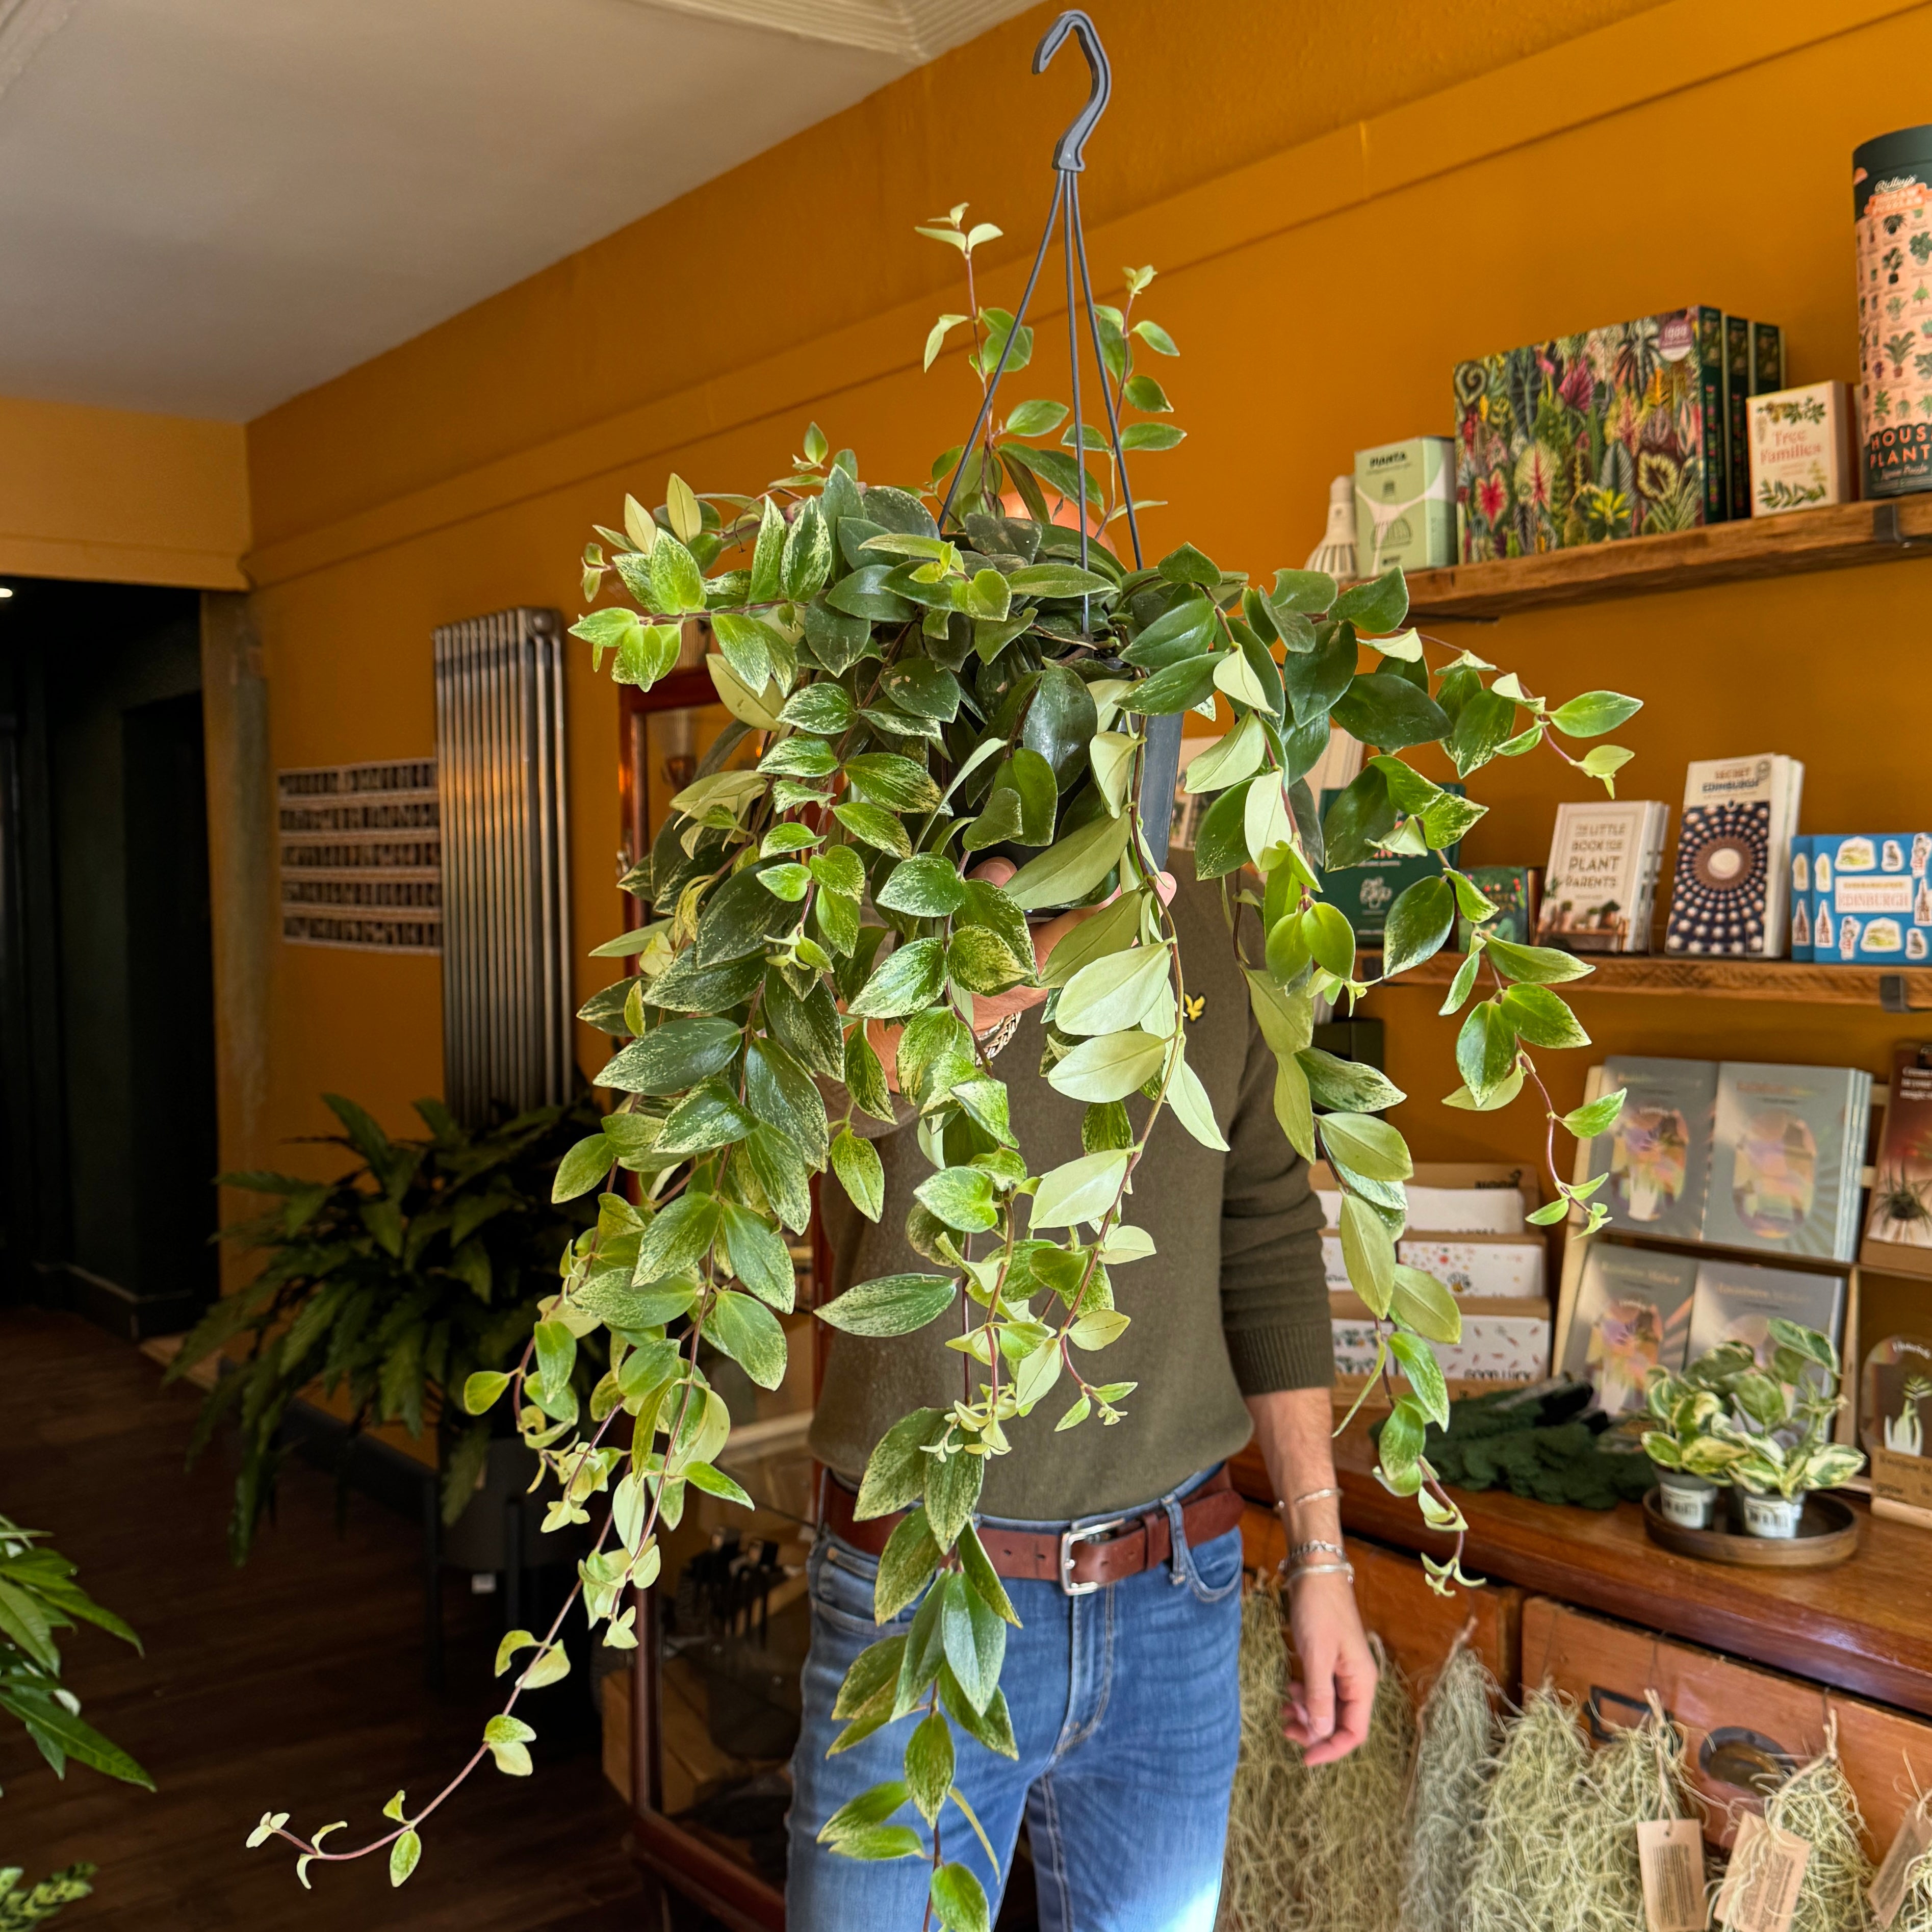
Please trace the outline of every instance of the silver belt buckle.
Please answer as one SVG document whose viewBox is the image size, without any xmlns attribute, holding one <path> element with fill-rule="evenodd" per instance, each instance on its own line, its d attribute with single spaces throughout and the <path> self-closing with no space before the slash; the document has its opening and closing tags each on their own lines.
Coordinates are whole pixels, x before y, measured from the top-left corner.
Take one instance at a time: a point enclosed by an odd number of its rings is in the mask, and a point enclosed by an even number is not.
<svg viewBox="0 0 1932 1932">
<path fill-rule="evenodd" d="M 1071 1528 L 1061 1533 L 1059 1542 L 1059 1582 L 1064 1594 L 1071 1598 L 1096 1593 L 1102 1586 L 1099 1582 L 1076 1583 L 1072 1578 L 1075 1545 L 1104 1538 L 1126 1527 L 1130 1520 L 1123 1516 L 1078 1528 Z"/>
</svg>

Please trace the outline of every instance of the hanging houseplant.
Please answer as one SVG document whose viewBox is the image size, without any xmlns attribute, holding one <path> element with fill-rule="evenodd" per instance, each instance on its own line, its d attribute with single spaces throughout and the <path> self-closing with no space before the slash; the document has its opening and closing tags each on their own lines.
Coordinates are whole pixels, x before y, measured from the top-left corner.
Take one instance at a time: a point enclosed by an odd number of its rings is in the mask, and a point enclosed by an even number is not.
<svg viewBox="0 0 1932 1932">
<path fill-rule="evenodd" d="M 896 1723 L 908 1730 L 904 1780 L 858 1796 L 823 1827 L 842 1852 L 930 1859 L 932 1916 L 945 1926 L 984 1932 L 988 1905 L 971 1871 L 940 1856 L 936 1822 L 953 1792 L 954 1728 L 1012 1754 L 1000 1670 L 1011 1609 L 973 1526 L 987 1456 L 1053 1452 L 1053 1427 L 1012 1428 L 1042 1403 L 1060 1430 L 1133 1419 L 1130 1394 L 1096 1360 L 1132 1317 L 1132 1263 L 1150 1245 L 1126 1218 L 1130 1185 L 1161 1108 L 1210 1147 L 1224 1143 L 1186 1048 L 1181 963 L 1158 882 L 1178 719 L 1220 699 L 1232 728 L 1188 775 L 1208 795 L 1194 864 L 1266 932 L 1241 958 L 1258 1024 L 1278 1062 L 1276 1110 L 1288 1140 L 1336 1174 L 1350 1281 L 1376 1314 L 1393 1409 L 1378 1444 L 1382 1479 L 1458 1536 L 1457 1557 L 1424 1560 L 1438 1588 L 1459 1580 L 1462 1518 L 1420 1456 L 1426 1424 L 1447 1418 L 1446 1384 L 1430 1344 L 1460 1332 L 1449 1292 L 1395 1258 L 1411 1157 L 1382 1111 L 1405 1097 L 1378 1073 L 1312 1048 L 1317 1000 L 1352 1003 L 1365 990 L 1348 920 L 1319 896 L 1318 873 L 1389 850 L 1436 855 L 1440 868 L 1390 907 L 1384 979 L 1440 951 L 1462 912 L 1478 929 L 1444 1009 L 1461 1012 L 1457 1106 L 1500 1108 L 1533 1085 L 1550 1130 L 1555 1220 L 1588 1194 L 1554 1172 L 1554 1129 L 1592 1136 L 1616 1118 L 1621 1094 L 1559 1115 L 1530 1051 L 1587 1043 L 1555 985 L 1592 970 L 1570 955 L 1490 938 L 1490 902 L 1442 856 L 1485 810 L 1423 776 L 1402 753 L 1435 745 L 1462 774 L 1542 746 L 1609 786 L 1628 752 L 1563 746 L 1611 730 L 1639 707 L 1607 692 L 1551 705 L 1470 652 L 1427 650 L 1398 571 L 1348 589 L 1306 570 L 1252 583 L 1192 544 L 1144 560 L 1128 471 L 1126 341 L 1148 331 L 1091 302 L 1078 221 L 1079 145 L 1105 101 L 1105 67 L 1084 15 L 1051 29 L 1035 68 L 1076 30 L 1096 70 L 1094 98 L 1061 145 L 1055 196 L 1028 289 L 1012 316 L 976 306 L 981 409 L 940 489 L 890 487 L 812 428 L 794 471 L 758 496 L 695 491 L 674 476 L 658 509 L 634 502 L 586 553 L 581 637 L 618 680 L 646 686 L 675 664 L 683 622 L 708 616 L 719 649 L 706 662 L 734 724 L 626 886 L 650 905 L 650 922 L 604 947 L 636 964 L 585 1010 L 628 1039 L 596 1079 L 625 1099 L 560 1168 L 560 1197 L 600 1190 L 598 1210 L 514 1370 L 472 1377 L 466 1401 L 478 1413 L 506 1398 L 558 1483 L 561 1520 L 605 1518 L 580 1574 L 584 1610 L 610 1645 L 635 1644 L 634 1592 L 657 1577 L 658 1526 L 677 1522 L 688 1489 L 746 1500 L 718 1465 L 732 1418 L 697 1361 L 706 1341 L 767 1388 L 782 1379 L 794 1280 L 785 1238 L 808 1226 L 811 1177 L 828 1172 L 868 1216 L 883 1211 L 880 1162 L 853 1120 L 894 1118 L 894 1099 L 865 1022 L 902 1025 L 896 1077 L 933 1168 L 908 1222 L 926 1270 L 856 1284 L 817 1312 L 847 1333 L 901 1336 L 946 1320 L 985 1373 L 976 1399 L 907 1416 L 877 1446 L 856 1507 L 862 1517 L 909 1511 L 881 1558 L 875 1606 L 882 1620 L 922 1595 L 910 1631 L 862 1653 L 838 1700 L 845 1742 Z M 520 1694 L 566 1674 L 560 1618 L 544 1633 L 512 1632 L 497 1660 L 511 1689 L 470 1762 L 428 1800 L 392 1799 L 389 1828 L 338 1851 L 266 1813 L 251 1843 L 279 1837 L 310 1864 L 386 1852 L 395 1883 L 416 1868 L 424 1823 L 487 1754 L 513 1774 L 530 1768 Z M 1010 1129 L 1006 1089 L 975 1042 L 973 1000 L 1025 983 L 1051 985 L 1045 1078 L 1085 1113 L 1086 1154 L 1038 1172 Z M 1069 413 L 994 413 L 1054 226 L 1063 224 L 1072 361 Z M 1306 784 L 1334 724 L 1378 751 L 1323 820 Z M 1066 908 L 1096 908 L 1036 967 L 1031 921 Z M 601 1331 L 611 1364 L 586 1401 L 572 1385 L 579 1343 Z M 962 874 L 995 850 L 1021 862 L 1004 887 Z M 1119 559 L 1090 530 L 1118 510 L 1130 555 Z M 1083 395 L 1079 352 L 1099 364 Z"/>
</svg>

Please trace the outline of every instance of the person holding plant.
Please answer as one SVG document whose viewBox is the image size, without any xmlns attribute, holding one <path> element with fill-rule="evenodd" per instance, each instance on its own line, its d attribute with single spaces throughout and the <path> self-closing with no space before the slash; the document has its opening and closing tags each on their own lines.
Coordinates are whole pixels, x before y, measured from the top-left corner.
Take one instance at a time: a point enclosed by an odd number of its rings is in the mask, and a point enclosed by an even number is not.
<svg viewBox="0 0 1932 1932">
<path fill-rule="evenodd" d="M 1225 1128 L 1226 1151 L 1199 1146 L 1166 1113 L 1156 1121 L 1120 1250 L 1148 1255 L 1130 1324 L 1107 1306 L 1100 1317 L 1126 1328 L 1108 1359 L 1126 1379 L 1090 1392 L 1110 1429 L 1073 1432 L 1038 1455 L 988 1462 L 979 1534 L 1016 1612 L 1002 1672 L 1006 1723 L 954 1712 L 964 1731 L 955 1778 L 974 1809 L 943 1819 L 946 1856 L 970 1863 L 994 1900 L 1006 1879 L 1022 1815 L 1028 1824 L 1045 1925 L 1183 1932 L 1214 1925 L 1238 1736 L 1241 1503 L 1228 1484 L 1224 1460 L 1255 1433 L 1284 1507 L 1291 1554 L 1288 1589 L 1300 1676 L 1283 1723 L 1312 1765 L 1342 1758 L 1364 1739 L 1376 1680 L 1344 1555 L 1330 1443 L 1333 1362 L 1318 1202 L 1272 1114 L 1273 1070 L 1211 890 L 1163 876 L 1184 974 L 1188 1051 Z M 921 1862 L 821 1843 L 818 1830 L 854 1795 L 899 1776 L 903 1736 L 871 1736 L 831 1756 L 840 1687 L 861 1651 L 912 1624 L 911 1604 L 882 1626 L 873 1620 L 878 1559 L 898 1517 L 858 1516 L 860 1479 L 880 1438 L 910 1411 L 938 1417 L 987 1372 L 936 1330 L 889 1340 L 839 1334 L 832 1344 L 812 1442 L 826 1475 L 820 1539 L 812 1558 L 812 1647 L 802 1677 L 803 1728 L 794 1760 L 788 1920 L 800 1932 L 919 1923 L 928 1877 Z M 899 1125 L 879 1130 L 886 1201 L 876 1226 L 823 1195 L 835 1263 L 830 1288 L 923 1266 L 900 1232 L 928 1165 L 903 1099 Z M 1082 1109 L 1007 1067 L 1014 1130 L 1035 1159 L 1054 1162 L 1082 1154 Z M 978 1052 L 1039 1066 L 1044 984 L 974 1000 Z M 1040 963 L 1091 913 L 1084 908 L 1032 926 Z M 896 1090 L 900 1028 L 872 1024 L 871 1036 Z M 1050 1400 L 1022 1426 L 1046 1434 L 1064 1404 Z M 1044 1306 L 1061 1288 L 1051 1274 L 1027 1285 Z M 1013 868 L 994 859 L 973 874 L 1001 884 Z"/>
</svg>

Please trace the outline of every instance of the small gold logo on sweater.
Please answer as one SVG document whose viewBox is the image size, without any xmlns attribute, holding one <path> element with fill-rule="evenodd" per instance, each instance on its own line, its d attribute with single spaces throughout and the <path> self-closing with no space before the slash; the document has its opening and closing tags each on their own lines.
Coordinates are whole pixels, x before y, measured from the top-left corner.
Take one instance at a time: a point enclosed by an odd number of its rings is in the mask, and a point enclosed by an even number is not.
<svg viewBox="0 0 1932 1932">
<path fill-rule="evenodd" d="M 1184 994 L 1183 1006 L 1186 1018 L 1190 1022 L 1197 1021 L 1201 1018 L 1204 1010 L 1204 995 L 1187 996 Z"/>
</svg>

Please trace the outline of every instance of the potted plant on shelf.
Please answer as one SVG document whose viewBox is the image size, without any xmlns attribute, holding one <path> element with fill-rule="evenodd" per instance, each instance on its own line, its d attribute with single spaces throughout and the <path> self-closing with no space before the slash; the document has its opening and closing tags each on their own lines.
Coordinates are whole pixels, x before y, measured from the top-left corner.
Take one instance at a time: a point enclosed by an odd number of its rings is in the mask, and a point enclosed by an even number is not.
<svg viewBox="0 0 1932 1932">
<path fill-rule="evenodd" d="M 1644 1432 L 1642 1446 L 1658 1474 L 1660 1508 L 1666 1520 L 1683 1528 L 1712 1528 L 1720 1489 L 1743 1449 L 1717 1432 L 1715 1425 L 1725 1411 L 1724 1382 L 1754 1364 L 1754 1356 L 1743 1344 L 1726 1344 L 1680 1376 L 1664 1367 L 1653 1367 L 1646 1378 L 1646 1407 L 1658 1426 Z"/>
<path fill-rule="evenodd" d="M 172 1379 L 246 1336 L 247 1350 L 214 1384 L 198 1422 L 190 1453 L 198 1453 L 227 1416 L 239 1419 L 243 1453 L 229 1537 L 234 1561 L 244 1562 L 263 1514 L 272 1508 L 290 1406 L 308 1390 L 346 1396 L 350 1437 L 372 1422 L 400 1421 L 415 1436 L 436 1429 L 445 1526 L 458 1524 L 490 1457 L 491 1426 L 467 1418 L 446 1391 L 460 1390 L 470 1375 L 513 1362 L 530 1338 L 541 1296 L 555 1288 L 560 1258 L 596 1216 L 593 1204 L 552 1200 L 561 1156 L 597 1124 L 589 1104 L 533 1109 L 480 1132 L 465 1132 L 436 1100 L 416 1103 L 431 1138 L 393 1140 L 353 1101 L 326 1095 L 345 1132 L 322 1138 L 359 1156 L 357 1164 L 334 1181 L 260 1171 L 224 1175 L 224 1184 L 279 1198 L 268 1213 L 224 1229 L 224 1236 L 268 1257 L 252 1283 L 218 1303 L 188 1337 L 168 1372 Z"/>
<path fill-rule="evenodd" d="M 1714 1424 L 1718 1433 L 1740 1450 L 1728 1471 L 1737 1492 L 1745 1533 L 1762 1538 L 1786 1539 L 1796 1536 L 1808 1492 L 1841 1486 L 1859 1472 L 1865 1461 L 1862 1451 L 1828 1440 L 1829 1424 L 1845 1404 L 1839 1390 L 1838 1352 L 1827 1336 L 1774 1317 L 1768 1325 L 1774 1348 L 1769 1372 L 1754 1367 L 1730 1378 L 1730 1409 Z"/>
</svg>

